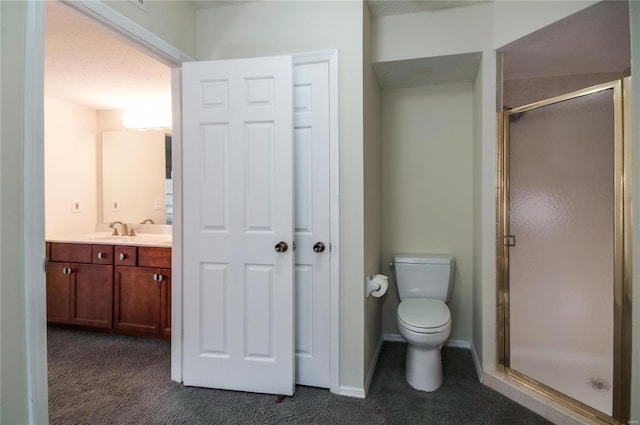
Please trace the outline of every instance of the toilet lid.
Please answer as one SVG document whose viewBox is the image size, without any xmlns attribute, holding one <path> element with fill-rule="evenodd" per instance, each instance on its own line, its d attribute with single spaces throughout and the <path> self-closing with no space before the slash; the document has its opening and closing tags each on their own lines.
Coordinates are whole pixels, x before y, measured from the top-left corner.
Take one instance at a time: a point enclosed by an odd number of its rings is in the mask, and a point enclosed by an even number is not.
<svg viewBox="0 0 640 425">
<path fill-rule="evenodd" d="M 410 298 L 402 301 L 399 306 L 397 315 L 399 320 L 408 326 L 408 328 L 418 331 L 429 332 L 437 332 L 450 323 L 450 312 L 445 303 L 440 300 L 434 299 L 414 298 Z"/>
</svg>

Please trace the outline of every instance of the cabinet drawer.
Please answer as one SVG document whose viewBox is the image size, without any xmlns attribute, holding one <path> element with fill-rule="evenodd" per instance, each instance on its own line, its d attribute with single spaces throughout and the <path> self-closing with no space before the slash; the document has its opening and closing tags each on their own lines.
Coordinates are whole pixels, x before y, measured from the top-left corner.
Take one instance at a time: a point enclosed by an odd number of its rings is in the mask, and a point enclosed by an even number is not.
<svg viewBox="0 0 640 425">
<path fill-rule="evenodd" d="M 92 245 L 92 264 L 98 264 L 109 265 L 113 264 L 113 257 L 114 247 L 111 245 Z"/>
<path fill-rule="evenodd" d="M 141 247 L 138 248 L 138 266 L 143 267 L 171 268 L 171 248 L 149 247 Z"/>
<path fill-rule="evenodd" d="M 137 247 L 133 246 L 114 246 L 114 264 L 118 266 L 137 266 Z"/>
<path fill-rule="evenodd" d="M 92 246 L 87 244 L 65 243 L 51 243 L 50 261 L 62 262 L 92 263 Z"/>
</svg>

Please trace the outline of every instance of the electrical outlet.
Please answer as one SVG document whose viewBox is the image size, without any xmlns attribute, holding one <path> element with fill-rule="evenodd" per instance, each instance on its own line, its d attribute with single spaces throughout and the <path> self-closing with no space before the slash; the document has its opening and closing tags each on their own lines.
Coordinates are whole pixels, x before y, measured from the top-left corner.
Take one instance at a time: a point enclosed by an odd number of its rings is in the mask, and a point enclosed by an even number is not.
<svg viewBox="0 0 640 425">
<path fill-rule="evenodd" d="M 119 210 L 119 201 L 114 199 L 113 201 L 112 199 L 111 211 L 116 212 L 120 211 Z"/>
<path fill-rule="evenodd" d="M 81 210 L 81 205 L 80 200 L 72 200 L 72 213 L 79 213 Z"/>
<path fill-rule="evenodd" d="M 147 10 L 147 5 L 150 0 L 129 0 L 129 2 L 133 4 L 142 10 L 146 12 Z"/>
</svg>

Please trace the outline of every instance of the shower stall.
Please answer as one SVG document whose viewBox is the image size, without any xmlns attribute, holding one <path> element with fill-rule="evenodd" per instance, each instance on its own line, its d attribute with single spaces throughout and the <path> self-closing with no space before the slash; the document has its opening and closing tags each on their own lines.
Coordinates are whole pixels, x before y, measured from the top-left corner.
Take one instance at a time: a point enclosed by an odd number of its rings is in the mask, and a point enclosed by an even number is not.
<svg viewBox="0 0 640 425">
<path fill-rule="evenodd" d="M 500 266 L 499 309 L 501 362 L 506 373 L 527 386 L 575 410 L 604 422 L 617 423 L 628 419 L 629 404 L 630 348 L 630 136 L 624 127 L 630 104 L 625 102 L 626 80 L 618 80 L 509 110 L 502 114 L 501 177 L 499 208 L 500 221 L 498 251 Z"/>
</svg>

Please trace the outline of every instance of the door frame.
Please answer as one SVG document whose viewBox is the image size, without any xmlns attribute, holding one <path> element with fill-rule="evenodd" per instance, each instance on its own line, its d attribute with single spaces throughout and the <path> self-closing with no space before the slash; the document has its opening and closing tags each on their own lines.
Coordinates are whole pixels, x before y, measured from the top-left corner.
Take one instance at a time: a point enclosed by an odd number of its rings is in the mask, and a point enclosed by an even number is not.
<svg viewBox="0 0 640 425">
<path fill-rule="evenodd" d="M 45 0 L 26 2 L 25 78 L 24 89 L 24 204 L 24 233 L 25 321 L 28 412 L 30 423 L 48 424 L 47 342 L 45 274 L 43 264 L 44 218 L 44 72 Z M 172 141 L 174 184 L 174 221 L 173 225 L 171 379 L 182 383 L 182 198 L 181 85 L 181 63 L 195 60 L 135 22 L 100 1 L 60 0 L 64 4 L 105 26 L 134 47 L 172 68 L 172 112 L 174 137 Z M 339 393 L 339 153 L 338 67 L 338 49 L 293 54 L 293 64 L 327 62 L 330 70 L 330 257 L 331 377 L 330 392 Z"/>
<path fill-rule="evenodd" d="M 505 111 L 498 115 L 499 140 L 498 147 L 498 164 L 499 188 L 497 194 L 497 214 L 498 218 L 496 251 L 497 255 L 497 298 L 498 302 L 497 331 L 498 367 L 510 377 L 529 388 L 582 415 L 606 423 L 625 423 L 629 420 L 631 387 L 630 383 L 631 369 L 631 334 L 632 312 L 631 294 L 632 286 L 631 227 L 632 159 L 630 113 L 630 84 L 627 78 L 600 84 Z M 509 267 L 509 250 L 508 246 L 510 189 L 509 182 L 510 165 L 509 156 L 509 116 L 603 91 L 613 89 L 614 133 L 613 137 L 614 147 L 614 298 L 613 384 L 613 400 L 612 417 L 510 368 Z"/>
</svg>

